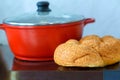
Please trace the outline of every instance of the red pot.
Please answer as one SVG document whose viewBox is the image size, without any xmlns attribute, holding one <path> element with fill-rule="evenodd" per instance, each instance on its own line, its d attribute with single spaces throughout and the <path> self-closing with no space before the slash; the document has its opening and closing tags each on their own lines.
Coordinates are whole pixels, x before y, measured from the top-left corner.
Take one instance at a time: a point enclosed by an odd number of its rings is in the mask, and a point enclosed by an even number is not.
<svg viewBox="0 0 120 80">
<path fill-rule="evenodd" d="M 15 57 L 19 59 L 33 61 L 41 61 L 52 60 L 53 58 L 54 51 L 57 46 L 62 43 L 68 40 L 69 39 L 75 39 L 79 40 L 82 36 L 83 29 L 86 24 L 94 22 L 95 20 L 91 18 L 84 18 L 80 16 L 68 15 L 64 15 L 64 17 L 61 17 L 61 14 L 60 17 L 51 17 L 51 13 L 49 8 L 46 9 L 42 7 L 48 5 L 48 2 L 40 2 L 36 5 L 39 7 L 37 11 L 38 11 L 38 16 L 34 15 L 35 18 L 33 19 L 32 20 L 33 16 L 31 17 L 28 13 L 27 17 L 23 16 L 20 16 L 6 19 L 2 22 L 4 23 L 0 25 L 0 29 L 3 29 L 6 33 L 9 45 Z M 45 19 L 45 23 L 44 21 Z"/>
</svg>

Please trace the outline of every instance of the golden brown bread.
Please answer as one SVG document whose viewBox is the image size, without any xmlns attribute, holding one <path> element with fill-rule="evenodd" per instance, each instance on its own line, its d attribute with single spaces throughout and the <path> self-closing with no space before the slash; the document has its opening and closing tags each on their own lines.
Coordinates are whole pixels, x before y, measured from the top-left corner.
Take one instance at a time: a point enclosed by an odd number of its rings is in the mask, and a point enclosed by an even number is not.
<svg viewBox="0 0 120 80">
<path fill-rule="evenodd" d="M 54 55 L 54 59 L 55 63 L 58 63 L 56 64 L 64 66 L 83 67 L 104 67 L 104 66 L 113 64 L 120 61 L 120 40 L 118 40 L 118 39 L 111 36 L 105 36 L 101 38 L 99 36 L 95 35 L 91 35 L 83 37 L 80 41 L 74 40 L 76 39 L 71 39 L 67 41 L 67 42 L 60 45 L 56 48 Z"/>
</svg>

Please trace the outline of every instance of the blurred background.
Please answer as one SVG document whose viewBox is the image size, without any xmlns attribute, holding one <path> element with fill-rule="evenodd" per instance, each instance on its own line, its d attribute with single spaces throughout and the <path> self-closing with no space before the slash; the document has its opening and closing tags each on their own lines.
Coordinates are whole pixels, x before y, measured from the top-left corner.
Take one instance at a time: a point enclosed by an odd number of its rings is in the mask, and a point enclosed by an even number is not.
<svg viewBox="0 0 120 80">
<path fill-rule="evenodd" d="M 83 36 L 92 34 L 96 34 L 100 36 L 108 35 L 112 35 L 118 38 L 120 38 L 120 4 L 119 6 L 120 0 L 45 0 L 50 2 L 50 7 L 52 10 L 53 11 L 59 11 L 72 14 L 76 14 L 83 15 L 88 18 L 95 18 L 96 22 L 92 24 L 89 24 L 85 26 Z M 37 7 L 36 8 L 36 3 L 39 1 L 44 1 L 42 0 L 0 0 L 0 24 L 2 24 L 2 21 L 6 18 L 13 16 L 22 14 L 28 12 L 32 12 L 36 11 Z M 0 44 L 8 45 L 6 44 L 8 44 L 5 32 L 2 30 L 0 30 Z"/>
</svg>

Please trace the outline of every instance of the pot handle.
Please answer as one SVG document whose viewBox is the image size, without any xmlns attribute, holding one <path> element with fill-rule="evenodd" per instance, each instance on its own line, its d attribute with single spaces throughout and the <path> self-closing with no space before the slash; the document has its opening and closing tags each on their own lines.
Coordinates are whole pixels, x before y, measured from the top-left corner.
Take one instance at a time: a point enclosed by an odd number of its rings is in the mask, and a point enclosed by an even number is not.
<svg viewBox="0 0 120 80">
<path fill-rule="evenodd" d="M 0 29 L 4 29 L 3 24 L 0 24 Z"/>
<path fill-rule="evenodd" d="M 86 18 L 84 21 L 84 25 L 86 25 L 86 24 L 95 22 L 95 19 L 93 18 Z"/>
</svg>

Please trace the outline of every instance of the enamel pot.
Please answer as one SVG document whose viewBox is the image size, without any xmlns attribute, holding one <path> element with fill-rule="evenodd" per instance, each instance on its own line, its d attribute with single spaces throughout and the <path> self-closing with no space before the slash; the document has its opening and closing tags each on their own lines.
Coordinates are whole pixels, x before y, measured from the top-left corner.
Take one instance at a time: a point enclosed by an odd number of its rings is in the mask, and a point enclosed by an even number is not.
<svg viewBox="0 0 120 80">
<path fill-rule="evenodd" d="M 84 16 L 78 15 L 64 14 L 63 12 L 62 14 L 59 12 L 55 12 L 50 9 L 49 8 L 49 3 L 45 1 L 42 1 L 37 3 L 38 8 L 36 12 L 24 14 L 19 16 L 11 17 L 4 20 L 2 24 L 0 24 L 0 29 L 5 31 L 10 48 L 16 58 L 18 59 L 30 61 L 44 61 L 53 60 L 53 56 L 55 48 L 60 44 L 70 39 L 75 39 L 79 40 L 82 36 L 84 26 L 95 21 L 93 18 L 85 18 Z"/>
</svg>

